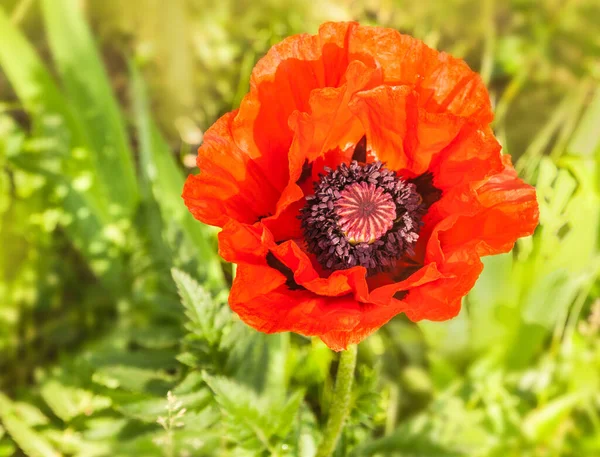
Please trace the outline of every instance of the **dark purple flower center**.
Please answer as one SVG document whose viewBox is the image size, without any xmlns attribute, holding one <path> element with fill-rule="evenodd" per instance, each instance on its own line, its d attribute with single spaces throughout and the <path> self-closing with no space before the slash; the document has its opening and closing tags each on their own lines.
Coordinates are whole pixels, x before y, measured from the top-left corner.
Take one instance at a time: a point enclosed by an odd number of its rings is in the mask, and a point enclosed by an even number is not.
<svg viewBox="0 0 600 457">
<path fill-rule="evenodd" d="M 320 264 L 328 270 L 346 269 L 359 265 L 368 269 L 370 273 L 382 271 L 394 265 L 405 253 L 412 254 L 421 225 L 421 219 L 427 208 L 415 184 L 406 181 L 377 161 L 366 165 L 353 160 L 350 165 L 342 164 L 335 170 L 326 169 L 327 174 L 321 176 L 319 181 L 314 184 L 315 195 L 308 197 L 300 216 L 304 235 L 309 251 L 315 254 Z"/>
</svg>

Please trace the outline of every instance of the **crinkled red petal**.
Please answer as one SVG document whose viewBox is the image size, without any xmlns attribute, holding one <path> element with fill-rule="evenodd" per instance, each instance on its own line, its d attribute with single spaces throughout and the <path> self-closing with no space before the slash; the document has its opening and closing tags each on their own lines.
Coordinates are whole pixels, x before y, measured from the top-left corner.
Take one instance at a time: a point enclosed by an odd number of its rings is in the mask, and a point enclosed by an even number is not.
<svg viewBox="0 0 600 457">
<path fill-rule="evenodd" d="M 350 295 L 338 297 L 321 296 L 306 290 L 290 290 L 284 285 L 285 277 L 274 269 L 241 264 L 238 268 L 229 299 L 230 306 L 244 321 L 258 330 L 269 333 L 285 331 L 293 331 L 307 336 L 318 335 L 334 330 L 349 330 L 355 327 L 361 316 L 361 305 Z"/>
<path fill-rule="evenodd" d="M 420 105 L 432 113 L 448 112 L 456 116 L 467 118 L 485 124 L 489 123 L 493 118 L 489 96 L 484 84 L 478 74 L 472 71 L 464 61 L 430 48 L 421 41 L 388 28 L 362 26 L 352 30 L 348 43 L 350 57 L 373 61 L 383 69 L 386 85 L 406 85 L 413 86 L 419 95 Z"/>
<path fill-rule="evenodd" d="M 400 170 L 408 177 L 418 176 L 428 171 L 433 158 L 453 142 L 465 122 L 463 118 L 447 113 L 429 113 L 419 106 L 419 94 L 409 86 L 380 86 L 371 90 L 360 92 L 353 98 L 350 107 L 361 120 L 370 139 L 373 152 L 389 169 Z"/>
<path fill-rule="evenodd" d="M 232 122 L 236 115 L 235 111 L 223 116 L 205 133 L 203 145 L 199 148 L 197 162 L 202 174 L 198 176 L 189 176 L 184 186 L 183 199 L 194 217 L 205 223 L 222 227 L 228 220 L 233 219 L 247 223 L 252 223 L 271 212 L 284 188 L 278 188 L 273 177 L 277 174 L 269 155 L 251 156 L 234 141 L 231 130 Z"/>
</svg>

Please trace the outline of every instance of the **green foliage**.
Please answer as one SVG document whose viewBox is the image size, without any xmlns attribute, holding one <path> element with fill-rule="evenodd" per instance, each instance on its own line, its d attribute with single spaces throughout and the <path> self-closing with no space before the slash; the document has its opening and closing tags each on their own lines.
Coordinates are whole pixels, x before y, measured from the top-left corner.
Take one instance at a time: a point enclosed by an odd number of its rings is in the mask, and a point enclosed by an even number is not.
<svg viewBox="0 0 600 457">
<path fill-rule="evenodd" d="M 292 446 L 280 443 L 287 438 L 294 425 L 298 411 L 303 398 L 302 392 L 297 392 L 283 403 L 269 397 L 259 397 L 252 390 L 229 379 L 221 377 L 215 377 L 205 374 L 204 379 L 213 392 L 216 401 L 219 405 L 225 418 L 225 439 L 236 445 L 238 450 L 245 449 L 267 455 L 286 455 L 288 449 Z"/>
<path fill-rule="evenodd" d="M 352 410 L 335 456 L 593 457 L 600 454 L 600 114 L 599 47 L 594 31 L 600 11 L 595 2 L 506 2 L 459 0 L 445 3 L 386 0 L 308 2 L 176 0 L 163 5 L 151 0 L 80 2 L 72 0 L 5 1 L 0 8 L 0 307 L 0 457 L 17 456 L 289 456 L 314 457 L 330 407 L 337 356 L 319 341 L 288 334 L 264 336 L 241 323 L 226 304 L 230 270 L 216 254 L 215 231 L 193 220 L 180 199 L 190 147 L 201 141 L 201 131 L 242 99 L 253 64 L 271 44 L 292 33 L 314 30 L 324 19 L 351 19 L 399 28 L 464 58 L 482 73 L 496 104 L 495 130 L 523 177 L 537 186 L 541 223 L 534 236 L 519 241 L 513 253 L 484 259 L 485 269 L 456 320 L 414 324 L 398 316 L 360 346 Z M 87 21 L 79 4 L 86 3 Z"/>
</svg>

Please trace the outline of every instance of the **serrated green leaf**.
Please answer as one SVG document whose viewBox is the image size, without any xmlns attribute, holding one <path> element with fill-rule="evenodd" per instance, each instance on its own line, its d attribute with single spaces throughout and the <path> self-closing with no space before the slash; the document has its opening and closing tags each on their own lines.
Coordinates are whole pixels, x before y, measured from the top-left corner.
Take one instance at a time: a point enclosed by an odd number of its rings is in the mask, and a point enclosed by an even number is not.
<svg viewBox="0 0 600 457">
<path fill-rule="evenodd" d="M 48 430 L 45 435 L 52 444 L 56 446 L 59 451 L 61 451 L 61 455 L 93 457 L 98 457 L 110 455 L 110 445 L 105 441 L 92 441 L 86 440 L 80 433 L 73 433 L 73 430 Z"/>
<path fill-rule="evenodd" d="M 302 391 L 296 391 L 290 395 L 286 402 L 284 403 L 282 408 L 272 412 L 276 413 L 277 422 L 273 427 L 276 434 L 282 437 L 286 437 L 291 432 L 295 425 L 295 419 L 304 398 L 305 393 Z"/>
<path fill-rule="evenodd" d="M 123 433 L 130 422 L 129 420 L 121 417 L 103 417 L 93 416 L 86 421 L 86 429 L 82 434 L 83 438 L 89 441 L 101 441 L 108 442 L 113 437 Z"/>
<path fill-rule="evenodd" d="M 545 340 L 559 320 L 566 315 L 582 284 L 581 278 L 569 274 L 562 268 L 543 276 L 537 277 L 522 300 L 521 317 L 522 321 L 509 348 L 507 356 L 506 365 L 512 368 L 524 368 L 540 350 Z"/>
<path fill-rule="evenodd" d="M 4 426 L 12 438 L 24 453 L 29 457 L 60 457 L 60 453 L 43 437 L 15 416 L 10 414 L 4 414 L 2 418 Z"/>
<path fill-rule="evenodd" d="M 572 278 L 565 270 L 557 270 L 542 278 L 533 284 L 523 302 L 522 310 L 523 322 L 531 324 L 536 324 L 549 329 L 553 328 L 557 318 L 570 304 L 574 298 L 580 284 Z"/>
<path fill-rule="evenodd" d="M 224 337 L 223 332 L 230 321 L 230 313 L 227 308 L 216 303 L 208 292 L 186 273 L 177 269 L 173 269 L 172 274 L 181 298 L 187 316 L 190 322 L 189 330 L 195 332 L 205 340 L 211 346 L 215 346 Z"/>
<path fill-rule="evenodd" d="M 173 393 L 177 395 L 184 395 L 196 392 L 198 390 L 204 386 L 204 382 L 203 377 L 201 372 L 197 371 L 192 371 L 187 374 L 185 378 L 173 389 Z"/>
<path fill-rule="evenodd" d="M 271 402 L 269 397 L 260 397 L 249 388 L 230 379 L 219 376 L 211 376 L 204 372 L 204 379 L 215 395 L 215 399 L 220 406 L 228 423 L 228 428 L 231 434 L 229 438 L 245 449 L 261 449 L 272 452 L 278 442 L 285 439 L 295 423 L 295 419 L 304 395 L 302 392 L 296 392 L 286 400 L 284 404 L 277 402 Z"/>
<path fill-rule="evenodd" d="M 200 366 L 201 362 L 201 359 L 191 352 L 184 352 L 176 356 L 177 361 L 191 368 L 195 368 Z"/>
</svg>

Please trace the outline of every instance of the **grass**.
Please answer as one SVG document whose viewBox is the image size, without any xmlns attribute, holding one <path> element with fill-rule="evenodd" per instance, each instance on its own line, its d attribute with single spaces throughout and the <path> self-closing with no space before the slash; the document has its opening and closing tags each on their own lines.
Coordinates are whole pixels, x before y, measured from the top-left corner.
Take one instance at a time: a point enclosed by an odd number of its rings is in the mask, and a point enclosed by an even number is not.
<svg viewBox="0 0 600 457">
<path fill-rule="evenodd" d="M 525 457 L 600 455 L 600 184 L 600 44 L 594 32 L 600 11 L 594 1 L 425 2 L 329 0 L 323 3 L 180 0 L 167 4 L 150 0 L 87 2 L 64 0 L 5 1 L 0 7 L 0 398 L 0 456 L 307 456 L 313 456 L 330 407 L 336 358 L 322 343 L 293 335 L 262 335 L 241 324 L 225 305 L 231 271 L 216 255 L 215 231 L 192 220 L 179 198 L 189 159 L 203 132 L 218 116 L 236 106 L 245 92 L 251 67 L 271 44 L 292 33 L 315 30 L 324 19 L 350 19 L 397 28 L 467 60 L 486 80 L 496 109 L 495 131 L 523 177 L 537 187 L 541 222 L 534 236 L 520 241 L 513 253 L 484 259 L 485 269 L 456 320 L 414 324 L 399 316 L 360 345 L 351 416 L 335 456 L 506 456 Z"/>
</svg>

